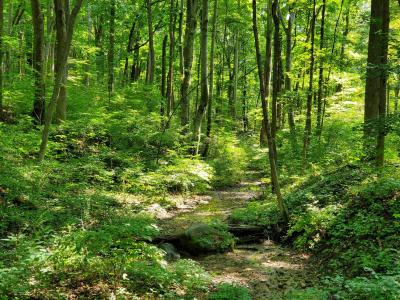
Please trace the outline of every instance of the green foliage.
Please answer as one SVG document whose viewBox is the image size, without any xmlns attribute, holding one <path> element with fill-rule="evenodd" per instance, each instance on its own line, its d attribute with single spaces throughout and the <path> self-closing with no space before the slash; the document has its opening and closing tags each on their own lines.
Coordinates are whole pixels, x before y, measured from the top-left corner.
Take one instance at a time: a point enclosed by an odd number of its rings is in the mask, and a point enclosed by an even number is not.
<svg viewBox="0 0 400 300">
<path fill-rule="evenodd" d="M 223 284 L 218 285 L 216 291 L 212 293 L 208 296 L 208 300 L 251 300 L 252 298 L 250 294 L 248 289 L 246 287 L 234 285 L 226 283 L 221 283 Z"/>
<path fill-rule="evenodd" d="M 280 213 L 278 208 L 276 202 L 269 202 L 265 203 L 259 202 L 250 202 L 245 208 L 241 208 L 234 210 L 230 218 L 233 223 L 239 223 L 253 225 L 264 226 L 267 228 L 277 224 L 281 221 L 280 217 Z"/>
<path fill-rule="evenodd" d="M 243 178 L 244 173 L 247 163 L 247 158 L 245 150 L 240 144 L 239 140 L 234 135 L 225 133 L 221 131 L 217 134 L 210 150 L 209 160 L 211 165 L 215 168 L 215 177 L 213 183 L 215 187 L 230 186 L 239 182 L 241 178 Z"/>
<path fill-rule="evenodd" d="M 188 251 L 193 254 L 215 252 L 223 252 L 228 251 L 233 249 L 235 243 L 235 239 L 233 235 L 228 231 L 228 226 L 220 222 L 213 222 L 209 224 L 198 224 L 194 225 L 187 230 L 183 235 L 181 239 L 182 246 Z"/>
</svg>

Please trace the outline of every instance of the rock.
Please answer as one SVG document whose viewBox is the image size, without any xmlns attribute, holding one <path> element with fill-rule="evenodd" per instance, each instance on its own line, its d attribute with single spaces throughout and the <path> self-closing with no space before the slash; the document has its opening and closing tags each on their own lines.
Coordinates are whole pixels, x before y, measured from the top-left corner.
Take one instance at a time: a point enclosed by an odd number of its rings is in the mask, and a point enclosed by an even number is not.
<svg viewBox="0 0 400 300">
<path fill-rule="evenodd" d="M 201 223 L 193 225 L 186 230 L 179 238 L 179 243 L 180 247 L 189 253 L 193 255 L 216 252 L 224 252 L 228 251 L 233 250 L 235 240 L 233 235 L 226 230 L 228 229 L 221 225 L 213 224 L 209 225 L 207 224 Z"/>
<path fill-rule="evenodd" d="M 165 253 L 165 258 L 167 261 L 171 261 L 175 260 L 180 259 L 180 255 L 174 245 L 170 243 L 164 243 L 159 246 L 160 250 L 161 248 Z"/>
</svg>

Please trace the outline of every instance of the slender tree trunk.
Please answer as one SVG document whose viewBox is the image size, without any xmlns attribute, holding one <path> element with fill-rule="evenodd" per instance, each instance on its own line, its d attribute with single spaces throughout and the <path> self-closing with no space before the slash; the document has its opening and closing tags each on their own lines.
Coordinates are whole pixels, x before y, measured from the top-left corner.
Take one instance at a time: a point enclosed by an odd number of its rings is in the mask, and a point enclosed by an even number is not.
<svg viewBox="0 0 400 300">
<path fill-rule="evenodd" d="M 1 117 L 3 105 L 3 51 L 4 53 L 3 45 L 3 41 L 4 21 L 4 7 L 3 0 L 0 0 L 0 119 Z"/>
<path fill-rule="evenodd" d="M 311 32 L 311 40 L 310 57 L 309 80 L 309 85 L 307 99 L 306 123 L 305 125 L 303 145 L 303 162 L 307 164 L 307 158 L 311 135 L 312 123 L 311 117 L 312 109 L 313 87 L 314 62 L 315 60 L 314 52 L 315 42 L 315 34 L 316 12 L 316 0 L 313 0 L 312 13 L 312 18 L 310 30 Z"/>
<path fill-rule="evenodd" d="M 280 111 L 278 108 L 278 98 L 281 92 L 281 55 L 281 40 L 280 35 L 279 14 L 279 0 L 274 0 L 272 7 L 272 16 L 274 24 L 274 45 L 273 68 L 273 80 L 272 103 L 272 116 L 271 133 L 273 141 L 273 145 L 275 154 L 275 158 L 277 161 L 276 136 L 279 122 L 278 121 L 280 115 Z"/>
<path fill-rule="evenodd" d="M 198 0 L 187 0 L 187 5 L 186 24 L 184 41 L 183 50 L 183 58 L 184 72 L 182 81 L 181 86 L 181 125 L 185 127 L 189 125 L 189 114 L 190 110 L 189 91 L 191 75 L 193 60 L 193 49 L 196 30 L 197 20 Z M 185 128 L 183 132 L 187 133 L 189 129 Z"/>
<path fill-rule="evenodd" d="M 201 97 L 199 106 L 196 113 L 194 125 L 194 134 L 197 138 L 197 143 L 196 154 L 200 153 L 199 152 L 201 136 L 201 128 L 202 120 L 206 111 L 208 103 L 209 92 L 208 87 L 208 0 L 202 0 L 201 21 L 200 52 L 201 81 Z"/>
<path fill-rule="evenodd" d="M 296 132 L 294 116 L 294 100 L 291 94 L 292 90 L 292 82 L 291 78 L 292 64 L 292 42 L 293 38 L 292 35 L 295 15 L 292 11 L 291 6 L 289 9 L 289 14 L 286 32 L 286 56 L 285 71 L 286 69 L 285 78 L 285 91 L 290 95 L 288 99 L 288 120 L 291 137 L 293 141 L 293 145 L 296 146 L 297 143 L 296 138 Z"/>
<path fill-rule="evenodd" d="M 175 48 L 175 27 L 176 17 L 175 4 L 175 0 L 171 0 L 170 3 L 169 38 L 170 41 L 169 46 L 169 58 L 167 82 L 166 102 L 167 112 L 167 116 L 170 116 L 174 107 L 174 91 L 173 87 L 174 77 L 174 70 Z"/>
<path fill-rule="evenodd" d="M 384 165 L 384 154 L 385 130 L 384 126 L 386 111 L 386 95 L 388 51 L 389 15 L 389 0 L 371 0 L 371 14 L 369 38 L 368 49 L 368 61 L 366 79 L 365 104 L 365 113 L 364 117 L 365 123 L 364 129 L 365 143 L 365 151 L 368 159 L 375 159 L 378 166 Z M 374 144 L 375 138 L 377 142 L 375 147 Z"/>
<path fill-rule="evenodd" d="M 97 78 L 97 82 L 102 85 L 104 78 L 105 68 L 104 63 L 105 65 L 105 57 L 103 45 L 104 33 L 103 25 L 104 21 L 104 19 L 103 15 L 100 15 L 99 17 L 95 19 L 96 23 L 94 27 L 95 31 L 95 45 L 97 49 L 96 54 L 96 60 Z"/>
<path fill-rule="evenodd" d="M 116 0 L 111 0 L 110 5 L 110 18 L 109 39 L 109 48 L 107 57 L 108 63 L 108 95 L 109 99 L 111 99 L 114 92 L 114 60 L 115 52 L 114 54 L 115 40 L 115 24 L 116 4 Z"/>
<path fill-rule="evenodd" d="M 234 47 L 233 68 L 232 76 L 233 82 L 231 91 L 230 104 L 229 102 L 230 109 L 230 113 L 232 120 L 236 120 L 236 108 L 237 98 L 238 80 L 239 60 L 239 37 L 237 33 L 234 38 L 235 40 Z"/>
<path fill-rule="evenodd" d="M 343 32 L 343 38 L 341 47 L 340 58 L 341 62 L 343 62 L 344 58 L 345 50 L 347 42 L 347 38 L 349 33 L 349 29 L 350 13 L 350 9 L 347 9 L 347 11 L 345 17 L 345 28 Z"/>
<path fill-rule="evenodd" d="M 88 36 L 87 41 L 89 46 L 92 46 L 92 20 L 91 5 L 88 1 L 87 6 L 87 32 Z M 90 54 L 86 54 L 86 60 L 84 68 L 85 72 L 84 78 L 83 80 L 85 85 L 88 86 L 90 85 L 91 78 L 90 71 Z"/>
<path fill-rule="evenodd" d="M 123 73 L 124 79 L 124 84 L 128 84 L 129 80 L 129 57 L 133 50 L 133 45 L 134 37 L 136 26 L 136 20 L 132 25 L 130 31 L 128 39 L 128 43 L 127 43 L 125 60 L 124 71 L 124 75 Z"/>
<path fill-rule="evenodd" d="M 44 120 L 45 112 L 45 74 L 44 37 L 44 17 L 41 9 L 39 0 L 31 0 L 31 4 L 33 25 L 34 36 L 33 55 L 33 69 L 35 81 L 34 86 L 34 101 L 33 105 L 32 116 L 37 123 L 42 124 Z"/>
<path fill-rule="evenodd" d="M 75 21 L 81 7 L 83 0 L 77 0 L 71 14 L 70 14 L 68 18 L 62 0 L 55 0 L 56 27 L 58 31 L 66 31 L 63 33 L 66 37 L 66 43 L 62 45 L 58 44 L 58 48 L 63 49 L 64 52 L 58 51 L 60 55 L 57 61 L 58 67 L 58 71 L 56 74 L 52 95 L 48 105 L 45 120 L 45 124 L 42 133 L 42 139 L 38 156 L 39 161 L 44 159 L 47 146 L 50 128 L 53 115 L 57 106 L 57 102 L 65 72 L 67 67 L 68 55 L 71 45 Z"/>
<path fill-rule="evenodd" d="M 162 48 L 162 54 L 161 75 L 161 82 L 160 91 L 162 99 L 160 107 L 160 112 L 161 116 L 165 116 L 165 100 L 167 95 L 166 94 L 166 85 L 167 77 L 166 72 L 167 66 L 167 57 L 166 59 L 167 53 L 167 47 L 168 37 L 166 34 L 163 39 Z"/>
<path fill-rule="evenodd" d="M 266 54 L 264 72 L 265 86 L 265 90 L 266 98 L 269 98 L 270 92 L 271 65 L 272 51 L 272 35 L 273 31 L 272 8 L 272 0 L 268 0 L 267 5 L 267 20 L 265 36 L 266 36 Z M 267 146 L 267 136 L 265 126 L 265 122 L 263 119 L 260 135 L 260 146 Z"/>
<path fill-rule="evenodd" d="M 278 204 L 283 219 L 287 224 L 289 221 L 289 215 L 288 210 L 285 204 L 281 193 L 276 165 L 275 153 L 273 143 L 273 138 L 271 134 L 271 126 L 269 118 L 268 105 L 265 92 L 265 81 L 263 73 L 263 69 L 258 33 L 258 32 L 256 0 L 252 0 L 252 11 L 253 29 L 255 45 L 256 52 L 256 56 L 260 89 L 261 94 L 262 108 L 267 135 L 268 143 L 270 168 L 271 172 L 271 181 L 274 187 L 274 191 L 276 195 Z"/>
<path fill-rule="evenodd" d="M 316 134 L 318 138 L 319 139 L 320 139 L 322 132 L 322 117 L 323 101 L 324 79 L 324 58 L 322 57 L 320 58 L 319 67 L 318 92 L 317 97 L 317 117 Z M 322 53 L 324 49 L 325 27 L 325 20 L 326 4 L 326 0 L 323 0 L 322 9 L 321 25 L 320 32 L 320 53 Z"/>
<path fill-rule="evenodd" d="M 178 30 L 179 48 L 178 46 L 179 54 L 179 69 L 181 78 L 183 78 L 184 74 L 184 63 L 183 44 L 183 26 L 184 6 L 184 0 L 178 0 L 180 1 L 179 10 L 179 26 Z"/>
<path fill-rule="evenodd" d="M 67 28 L 66 28 L 70 12 L 69 5 L 69 1 L 65 1 L 62 8 L 65 19 L 66 20 L 57 24 L 56 20 L 56 40 L 55 61 L 56 59 L 55 68 L 55 73 L 63 72 L 62 76 L 62 80 L 59 93 L 58 95 L 56 111 L 56 123 L 60 123 L 66 120 L 67 106 L 67 93 L 68 59 L 64 70 L 62 65 L 62 61 L 67 41 Z M 55 6 L 55 14 L 57 19 L 57 9 L 61 9 Z"/>
<path fill-rule="evenodd" d="M 153 27 L 152 10 L 152 1 L 150 0 L 146 0 L 147 16 L 148 27 L 149 47 L 149 55 L 147 71 L 146 78 L 146 82 L 151 85 L 154 81 L 155 61 L 154 37 Z"/>
</svg>

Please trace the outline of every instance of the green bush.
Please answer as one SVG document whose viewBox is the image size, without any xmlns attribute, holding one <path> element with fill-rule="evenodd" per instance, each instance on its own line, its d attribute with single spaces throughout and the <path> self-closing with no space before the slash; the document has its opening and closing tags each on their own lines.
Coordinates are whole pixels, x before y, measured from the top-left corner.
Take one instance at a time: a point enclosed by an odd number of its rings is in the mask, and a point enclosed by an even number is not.
<svg viewBox="0 0 400 300">
<path fill-rule="evenodd" d="M 209 157 L 210 164 L 215 168 L 215 177 L 212 184 L 217 187 L 228 186 L 234 185 L 234 184 L 239 182 L 243 177 L 247 164 L 247 159 L 246 152 L 243 147 L 241 147 L 239 140 L 235 136 L 227 134 L 223 132 L 218 132 L 212 144 Z"/>
</svg>

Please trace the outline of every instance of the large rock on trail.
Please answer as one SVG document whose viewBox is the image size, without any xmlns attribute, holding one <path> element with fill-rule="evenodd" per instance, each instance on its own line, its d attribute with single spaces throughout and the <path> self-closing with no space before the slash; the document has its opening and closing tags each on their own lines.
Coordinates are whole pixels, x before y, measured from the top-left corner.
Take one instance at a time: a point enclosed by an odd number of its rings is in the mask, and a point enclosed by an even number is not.
<svg viewBox="0 0 400 300">
<path fill-rule="evenodd" d="M 180 248 L 193 255 L 216 252 L 224 252 L 228 251 L 233 250 L 235 239 L 233 235 L 229 232 L 227 227 L 221 224 L 207 224 L 202 223 L 193 225 L 186 230 L 179 238 L 179 244 Z"/>
</svg>

